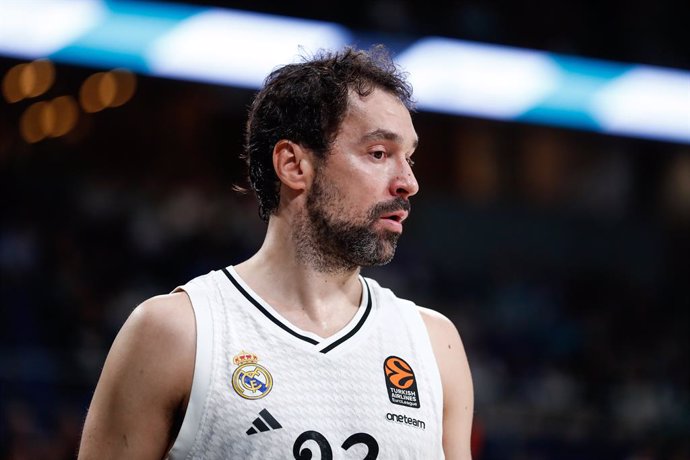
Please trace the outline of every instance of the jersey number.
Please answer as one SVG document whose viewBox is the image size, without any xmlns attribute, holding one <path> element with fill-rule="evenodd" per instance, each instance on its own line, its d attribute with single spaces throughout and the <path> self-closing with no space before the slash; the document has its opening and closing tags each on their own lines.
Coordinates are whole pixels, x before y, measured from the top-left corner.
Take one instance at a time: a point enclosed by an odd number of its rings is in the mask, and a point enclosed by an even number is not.
<svg viewBox="0 0 690 460">
<path fill-rule="evenodd" d="M 301 449 L 305 442 L 310 440 L 315 441 L 321 451 L 321 460 L 333 460 L 332 448 L 326 438 L 321 433 L 314 431 L 306 431 L 297 438 L 293 446 L 293 455 L 296 460 L 309 460 L 313 458 L 313 453 L 309 447 Z M 364 444 L 368 447 L 367 455 L 361 460 L 374 460 L 378 458 L 379 448 L 377 441 L 370 435 L 366 433 L 356 433 L 347 438 L 342 445 L 342 449 L 347 450 L 355 444 Z"/>
</svg>

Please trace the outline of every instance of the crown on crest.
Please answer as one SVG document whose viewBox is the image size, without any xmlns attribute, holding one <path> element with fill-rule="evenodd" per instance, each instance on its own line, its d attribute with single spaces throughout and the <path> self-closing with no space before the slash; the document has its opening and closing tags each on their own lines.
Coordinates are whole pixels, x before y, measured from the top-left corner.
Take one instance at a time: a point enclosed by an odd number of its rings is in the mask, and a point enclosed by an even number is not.
<svg viewBox="0 0 690 460">
<path fill-rule="evenodd" d="M 258 356 L 252 353 L 247 352 L 243 350 L 239 354 L 234 356 L 233 361 L 235 365 L 240 365 L 252 363 L 253 364 L 258 362 Z"/>
</svg>

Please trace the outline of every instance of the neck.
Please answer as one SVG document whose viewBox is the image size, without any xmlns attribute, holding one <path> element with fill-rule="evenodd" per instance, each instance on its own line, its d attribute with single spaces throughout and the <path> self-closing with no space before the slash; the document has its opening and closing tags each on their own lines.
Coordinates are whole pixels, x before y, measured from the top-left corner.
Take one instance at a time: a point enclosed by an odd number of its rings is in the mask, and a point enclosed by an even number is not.
<svg viewBox="0 0 690 460">
<path fill-rule="evenodd" d="M 361 285 L 358 279 L 360 267 L 335 267 L 331 265 L 325 268 L 318 259 L 304 254 L 305 246 L 309 246 L 308 250 L 319 251 L 307 242 L 300 245 L 300 238 L 308 240 L 308 236 L 300 231 L 298 223 L 281 216 L 271 216 L 264 243 L 257 253 L 249 259 L 235 267 L 238 273 L 251 288 L 280 313 L 296 324 L 301 322 L 300 327 L 317 333 L 334 332 L 347 323 L 359 305 L 362 293 Z"/>
</svg>

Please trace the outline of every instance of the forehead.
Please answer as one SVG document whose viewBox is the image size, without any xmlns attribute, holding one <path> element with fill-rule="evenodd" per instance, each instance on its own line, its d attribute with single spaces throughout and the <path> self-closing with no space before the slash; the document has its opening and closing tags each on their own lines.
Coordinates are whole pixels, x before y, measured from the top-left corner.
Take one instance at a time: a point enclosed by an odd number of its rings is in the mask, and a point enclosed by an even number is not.
<svg viewBox="0 0 690 460">
<path fill-rule="evenodd" d="M 340 128 L 338 137 L 344 136 L 348 137 L 353 136 L 359 139 L 365 139 L 373 133 L 386 133 L 393 134 L 402 143 L 413 148 L 417 142 L 417 137 L 409 111 L 396 95 L 380 89 L 375 89 L 372 93 L 366 96 L 362 96 L 351 90 L 349 94 L 348 108 Z M 393 137 L 389 135 L 385 137 Z"/>
</svg>

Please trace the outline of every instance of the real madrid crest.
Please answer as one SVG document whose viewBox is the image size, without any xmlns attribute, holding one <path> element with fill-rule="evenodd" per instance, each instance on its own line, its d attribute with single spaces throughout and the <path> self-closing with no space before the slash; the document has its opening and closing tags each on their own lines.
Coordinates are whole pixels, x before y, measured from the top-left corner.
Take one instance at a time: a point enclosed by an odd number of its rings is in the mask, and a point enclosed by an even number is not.
<svg viewBox="0 0 690 460">
<path fill-rule="evenodd" d="M 263 398 L 271 391 L 273 384 L 272 376 L 266 368 L 258 364 L 258 357 L 254 354 L 243 351 L 236 355 L 233 359 L 234 364 L 238 366 L 235 370 L 232 376 L 232 385 L 237 394 L 243 398 L 252 400 Z"/>
</svg>

